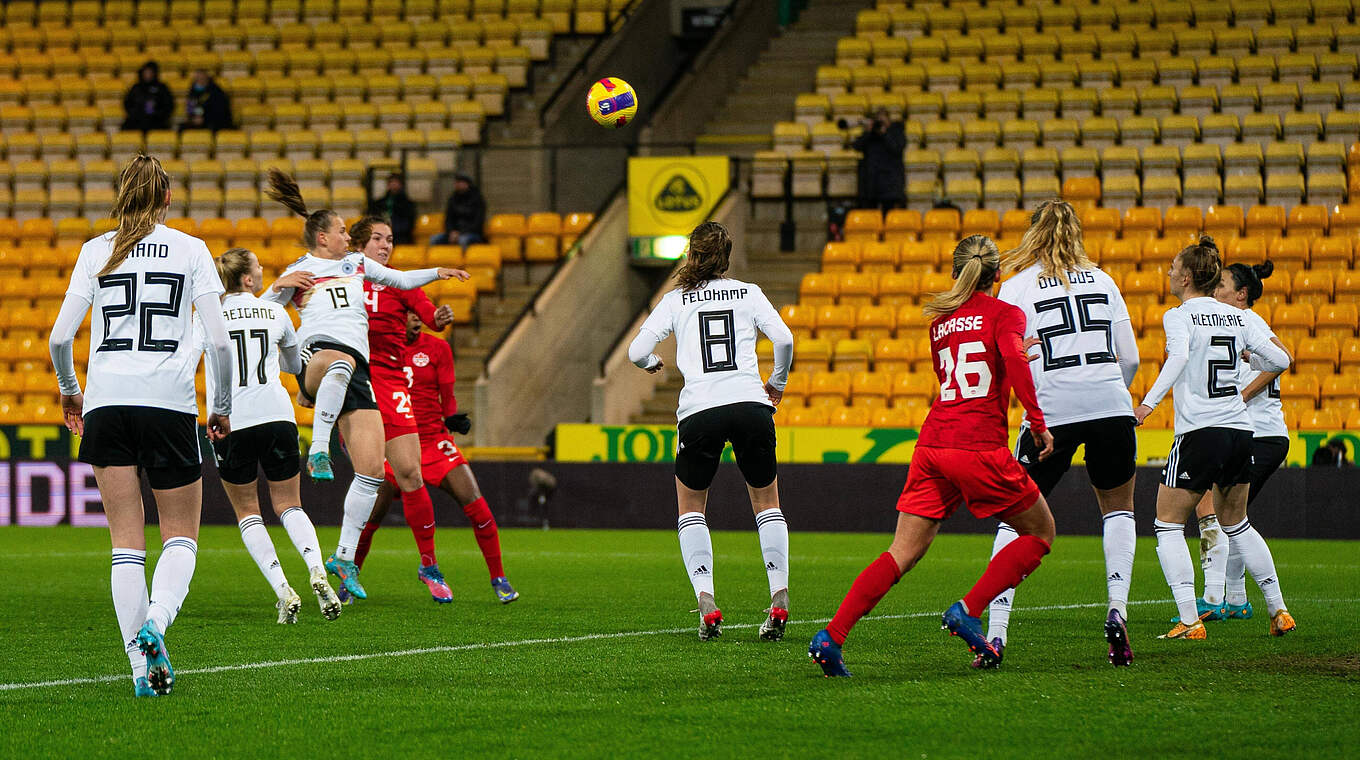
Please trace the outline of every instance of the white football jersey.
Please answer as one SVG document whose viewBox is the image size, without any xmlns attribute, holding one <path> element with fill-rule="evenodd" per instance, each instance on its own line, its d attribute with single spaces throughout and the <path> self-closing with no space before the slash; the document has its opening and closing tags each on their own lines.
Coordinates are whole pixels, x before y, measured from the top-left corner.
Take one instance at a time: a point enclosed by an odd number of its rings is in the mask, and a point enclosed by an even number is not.
<svg viewBox="0 0 1360 760">
<path fill-rule="evenodd" d="M 1133 404 L 1117 360 L 1114 336 L 1115 325 L 1131 321 L 1127 307 L 1113 278 L 1099 269 L 1068 271 L 1059 278 L 1044 277 L 1038 264 L 1025 268 L 1000 286 L 999 299 L 1022 309 L 1026 319 L 1026 335 L 1040 338 L 1040 357 L 1030 365 L 1041 408 L 1049 427 L 1095 419 L 1133 416 Z"/>
<path fill-rule="evenodd" d="M 363 253 L 351 253 L 340 259 L 323 259 L 308 253 L 288 266 L 283 274 L 295 271 L 311 272 L 314 276 L 314 284 L 310 289 L 294 289 L 291 301 L 300 318 L 297 336 L 303 346 L 316 341 L 327 341 L 349 347 L 359 352 L 362 357 L 368 358 L 368 324 L 363 285 L 367 260 Z"/>
<path fill-rule="evenodd" d="M 206 294 L 220 294 L 224 290 L 207 246 L 202 240 L 158 224 L 111 274 L 96 277 L 111 255 L 115 233 L 110 232 L 85 242 L 74 266 L 67 292 L 92 304 L 91 341 L 83 410 L 120 405 L 154 407 L 197 415 L 195 377 L 202 350 L 194 335 L 193 301 Z"/>
<path fill-rule="evenodd" d="M 1269 333 L 1257 323 L 1248 320 L 1243 310 L 1221 303 L 1210 296 L 1190 298 L 1166 313 L 1163 320 L 1168 357 L 1185 356 L 1187 363 L 1171 387 L 1175 410 L 1175 432 L 1177 436 L 1202 428 L 1223 427 L 1249 431 L 1253 429 L 1237 386 L 1241 351 L 1281 353 L 1270 341 Z"/>
<path fill-rule="evenodd" d="M 772 330 L 787 332 L 780 317 L 758 286 L 733 279 L 715 279 L 691 291 L 672 290 L 665 295 L 641 327 L 659 342 L 673 332 L 677 342 L 677 365 L 684 378 L 677 414 L 678 421 L 705 409 L 741 402 L 754 402 L 771 405 L 760 374 L 755 348 L 758 330 L 770 336 Z"/>
<path fill-rule="evenodd" d="M 271 422 L 296 422 L 292 400 L 280 380 L 279 347 L 297 347 L 298 341 L 292 322 L 281 305 L 259 299 L 249 292 L 231 293 L 223 299 L 222 310 L 235 361 L 230 379 L 233 401 L 231 424 L 233 431 Z M 206 376 L 208 397 L 212 399 L 218 381 L 212 368 L 212 363 L 208 362 Z"/>
<path fill-rule="evenodd" d="M 1279 377 L 1277 377 L 1267 388 L 1246 402 L 1248 417 L 1252 426 L 1254 437 L 1289 437 L 1289 431 L 1284 418 L 1281 400 Z M 1240 390 L 1245 388 L 1262 373 L 1258 370 L 1252 369 L 1249 362 L 1240 362 L 1238 386 Z M 1248 322 L 1253 324 L 1273 339 L 1277 337 L 1263 318 L 1249 308 L 1243 312 Z"/>
<path fill-rule="evenodd" d="M 281 293 L 270 288 L 265 294 L 265 298 L 276 303 L 291 302 L 301 318 L 297 333 L 300 345 L 305 346 L 318 341 L 332 342 L 351 348 L 366 360 L 369 356 L 368 319 L 363 284 L 365 280 L 405 290 L 420 287 L 438 279 L 438 268 L 404 271 L 392 269 L 358 252 L 350 252 L 340 259 L 327 259 L 306 254 L 288 266 L 283 274 L 299 271 L 310 272 L 315 278 L 311 288 L 304 290 L 290 288 Z"/>
</svg>

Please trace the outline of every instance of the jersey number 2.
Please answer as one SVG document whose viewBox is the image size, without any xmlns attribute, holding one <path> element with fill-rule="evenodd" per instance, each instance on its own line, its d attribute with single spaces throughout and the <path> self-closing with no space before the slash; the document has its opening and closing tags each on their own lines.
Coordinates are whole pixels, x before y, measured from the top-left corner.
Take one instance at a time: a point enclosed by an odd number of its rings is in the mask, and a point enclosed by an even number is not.
<svg viewBox="0 0 1360 760">
<path fill-rule="evenodd" d="M 137 347 L 138 351 L 174 353 L 180 344 L 177 339 L 156 339 L 151 336 L 155 316 L 175 317 L 179 315 L 183 295 L 185 275 L 173 273 L 145 272 L 141 280 L 145 286 L 158 285 L 169 285 L 169 298 L 165 301 L 138 301 L 136 273 L 122 273 L 108 275 L 98 278 L 100 289 L 122 289 L 124 297 L 123 303 L 106 305 L 101 308 L 105 337 L 96 351 L 133 351 L 133 338 L 110 338 L 111 319 L 140 314 Z"/>
<path fill-rule="evenodd" d="M 700 339 L 700 351 L 703 373 L 734 371 L 737 370 L 735 324 L 733 310 L 698 312 Z"/>
<path fill-rule="evenodd" d="M 943 379 L 940 392 L 940 399 L 947 402 L 956 400 L 961 392 L 963 399 L 972 399 L 986 396 L 990 390 L 992 375 L 991 369 L 985 361 L 969 360 L 971 356 L 986 352 L 986 346 L 979 341 L 962 342 L 958 347 L 957 364 L 948 346 L 941 348 L 938 353 Z M 969 375 L 978 377 L 976 384 L 969 384 Z M 951 387 L 951 379 L 956 387 Z"/>
<path fill-rule="evenodd" d="M 1235 372 L 1237 368 L 1238 356 L 1235 336 L 1212 336 L 1209 341 L 1210 347 L 1222 347 L 1226 349 L 1227 354 L 1225 359 L 1211 359 L 1207 361 L 1208 384 L 1207 390 L 1209 398 L 1221 398 L 1239 394 L 1237 387 L 1231 383 L 1227 385 L 1219 385 L 1219 372 Z"/>
</svg>

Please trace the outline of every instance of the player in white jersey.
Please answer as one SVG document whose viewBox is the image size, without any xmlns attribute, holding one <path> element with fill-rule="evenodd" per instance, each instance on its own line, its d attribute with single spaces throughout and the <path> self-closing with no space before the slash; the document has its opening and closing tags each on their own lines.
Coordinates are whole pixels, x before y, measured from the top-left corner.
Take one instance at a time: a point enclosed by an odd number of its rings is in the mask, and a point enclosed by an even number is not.
<svg viewBox="0 0 1360 760">
<path fill-rule="evenodd" d="M 1139 367 L 1137 344 L 1126 305 L 1115 281 L 1089 260 L 1083 247 L 1081 222 L 1072 206 L 1060 200 L 1040 204 L 1019 247 L 1007 253 L 1003 265 L 1017 274 L 1003 283 L 998 298 L 1019 307 L 1026 317 L 1026 335 L 1036 337 L 1041 354 L 1030 364 L 1039 402 L 1054 439 L 1054 454 L 1041 461 L 1038 448 L 1023 425 L 1015 454 L 1046 498 L 1065 474 L 1078 447 L 1085 447 L 1085 463 L 1102 516 L 1108 603 L 1104 626 L 1111 665 L 1130 665 L 1132 656 L 1126 628 L 1127 606 L 1136 539 L 1133 505 L 1136 447 L 1132 401 L 1128 388 Z M 989 605 L 987 637 L 999 654 L 1004 650 L 1015 589 L 1008 589 Z M 994 545 L 993 556 L 1018 536 L 1013 527 L 1001 522 Z M 980 656 L 974 664 L 979 667 L 986 661 Z"/>
<path fill-rule="evenodd" d="M 193 311 L 197 311 L 210 349 L 206 360 L 219 372 L 229 373 L 232 356 L 218 298 L 223 290 L 204 242 L 160 224 L 171 202 L 170 179 L 155 158 L 139 154 L 122 169 L 113 213 L 119 228 L 84 243 L 74 266 L 68 290 L 50 336 L 50 351 L 58 379 L 65 425 L 82 438 L 78 459 L 92 466 L 113 540 L 111 586 L 115 610 L 132 669 L 137 697 L 169 694 L 175 680 L 163 637 L 184 603 L 195 566 L 202 494 L 194 376 L 202 351 L 194 336 Z M 145 520 L 139 476 L 144 469 L 153 492 L 163 545 L 148 595 L 145 574 Z M 75 372 L 73 349 L 75 335 L 91 306 L 95 311 L 84 395 Z M 230 433 L 231 394 L 224 387 L 209 401 L 208 436 L 214 441 Z"/>
<path fill-rule="evenodd" d="M 1293 628 L 1292 615 L 1286 628 L 1278 628 L 1276 612 L 1284 603 L 1272 556 L 1264 540 L 1246 518 L 1236 525 L 1220 526 L 1212 500 L 1206 496 L 1196 509 L 1200 521 L 1201 555 L 1207 565 L 1226 563 L 1227 580 L 1226 593 L 1222 604 L 1214 607 L 1202 598 L 1197 601 L 1198 611 L 1205 620 L 1248 619 L 1254 614 L 1246 595 L 1245 576 L 1248 567 L 1266 599 L 1272 621 L 1271 632 L 1279 636 Z M 1248 468 L 1249 481 L 1248 505 L 1256 498 L 1264 484 L 1285 460 L 1291 444 L 1280 399 L 1279 372 L 1261 372 L 1258 359 L 1245 354 L 1239 366 L 1238 384 L 1253 430 L 1251 462 Z M 1267 324 L 1251 307 L 1263 292 L 1263 281 L 1273 273 L 1273 263 L 1269 260 L 1257 265 L 1235 263 L 1227 267 L 1214 297 L 1221 302 L 1243 310 L 1243 316 L 1268 334 L 1279 348 L 1287 350 Z"/>
<path fill-rule="evenodd" d="M 1169 292 L 1182 302 L 1164 315 L 1167 357 L 1158 377 L 1134 413 L 1140 425 L 1170 390 L 1175 395 L 1175 437 L 1158 491 L 1155 526 L 1159 559 L 1181 618 L 1164 638 L 1201 640 L 1207 636 L 1196 605 L 1194 568 L 1184 536 L 1184 524 L 1205 492 L 1212 489 L 1216 513 L 1233 524 L 1245 518 L 1253 429 L 1236 382 L 1241 350 L 1256 356 L 1263 371 L 1283 371 L 1290 363 L 1289 354 L 1272 342 L 1269 332 L 1243 316 L 1243 311 L 1213 299 L 1223 273 L 1218 251 L 1211 238 L 1206 237 L 1176 255 L 1168 271 Z M 1222 603 L 1226 578 L 1225 563 L 1206 568 L 1205 600 L 1214 606 Z"/>
<path fill-rule="evenodd" d="M 406 272 L 390 269 L 358 252 L 349 252 L 350 239 L 343 219 L 330 209 L 309 213 L 294 179 L 275 168 L 269 172 L 269 196 L 306 219 L 302 241 L 309 252 L 289 266 L 264 297 L 277 303 L 292 303 L 301 318 L 298 334 L 304 366 L 299 378 L 300 391 L 316 408 L 307 468 L 315 480 L 333 480 L 328 448 L 333 426 L 339 425 L 355 474 L 345 498 L 342 527 L 336 552 L 326 562 L 326 569 L 340 578 L 347 592 L 360 599 L 366 599 L 353 558 L 365 521 L 371 512 L 383 479 L 383 424 L 368 378 L 368 321 L 362 284 L 366 280 L 401 289 L 417 288 L 439 279 L 468 279 L 468 272 L 449 268 L 431 268 Z"/>
<path fill-rule="evenodd" d="M 733 241 L 725 227 L 715 222 L 704 222 L 690 233 L 686 261 L 675 277 L 679 287 L 665 294 L 629 347 L 629 360 L 651 373 L 664 366 L 652 349 L 670 334 L 676 334 L 677 363 L 684 379 L 678 407 L 678 446 L 675 456 L 676 486 L 679 509 L 678 532 L 682 556 L 698 601 L 700 640 L 719 637 L 723 618 L 714 598 L 712 543 L 705 516 L 708 491 L 727 441 L 732 443 L 736 461 L 747 483 L 769 581 L 771 609 L 759 632 L 761 639 L 775 641 L 782 638 L 788 617 L 788 531 L 779 502 L 776 474 L 774 408 L 781 400 L 792 358 L 793 340 L 790 332 L 758 286 L 725 277 Z M 757 330 L 773 340 L 775 363 L 768 382 L 762 382 L 755 352 Z"/>
<path fill-rule="evenodd" d="M 217 258 L 217 269 L 225 290 L 221 308 L 234 354 L 233 374 L 222 380 L 209 365 L 206 380 L 211 395 L 222 381 L 230 388 L 235 412 L 231 434 L 213 444 L 220 480 L 236 514 L 243 542 L 277 597 L 278 623 L 295 623 L 302 601 L 288 583 L 260 513 L 258 473 L 263 469 L 274 510 L 309 570 L 309 583 L 326 618 L 334 621 L 341 611 L 340 601 L 328 582 L 315 527 L 300 506 L 298 434 L 291 397 L 278 378 L 281 370 L 296 375 L 302 368 L 297 337 L 283 306 L 257 298 L 264 289 L 263 271 L 254 252 L 235 247 Z"/>
</svg>

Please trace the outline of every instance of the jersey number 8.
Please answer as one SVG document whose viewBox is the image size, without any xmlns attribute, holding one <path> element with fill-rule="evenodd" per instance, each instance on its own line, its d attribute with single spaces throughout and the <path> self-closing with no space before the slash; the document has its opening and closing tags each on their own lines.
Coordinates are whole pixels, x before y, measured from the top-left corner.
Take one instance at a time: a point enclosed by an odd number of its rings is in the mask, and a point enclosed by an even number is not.
<svg viewBox="0 0 1360 760">
<path fill-rule="evenodd" d="M 986 346 L 980 341 L 970 341 L 958 345 L 957 365 L 948 345 L 938 351 L 943 378 L 940 393 L 940 400 L 948 402 L 956 400 L 960 391 L 963 399 L 972 399 L 986 396 L 990 390 L 992 378 L 991 370 L 985 361 L 968 360 L 970 356 L 986 352 Z M 977 376 L 977 384 L 969 384 L 968 379 L 971 374 Z M 951 387 L 951 377 L 957 388 Z"/>
</svg>

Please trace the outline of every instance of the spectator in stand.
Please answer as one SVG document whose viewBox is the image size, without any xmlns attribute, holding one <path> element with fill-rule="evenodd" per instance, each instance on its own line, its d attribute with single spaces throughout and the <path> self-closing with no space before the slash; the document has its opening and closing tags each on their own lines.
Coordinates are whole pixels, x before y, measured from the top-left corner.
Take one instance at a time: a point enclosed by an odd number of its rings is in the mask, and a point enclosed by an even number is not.
<svg viewBox="0 0 1360 760">
<path fill-rule="evenodd" d="M 139 69 L 138 80 L 127 92 L 124 102 L 126 117 L 121 129 L 129 131 L 169 130 L 174 109 L 174 98 L 168 87 L 159 78 L 159 65 L 154 61 L 148 61 Z"/>
<path fill-rule="evenodd" d="M 1315 450 L 1311 462 L 1312 467 L 1325 467 L 1340 468 L 1352 465 L 1347 459 L 1348 452 L 1346 442 L 1340 437 L 1334 437 Z"/>
<path fill-rule="evenodd" d="M 390 221 L 394 242 L 399 245 L 413 244 L 413 235 L 416 213 L 415 204 L 406 193 L 403 176 L 399 173 L 394 172 L 387 177 L 387 193 L 373 200 L 368 213 L 372 216 L 384 218 Z"/>
<path fill-rule="evenodd" d="M 227 94 L 205 70 L 196 70 L 186 100 L 186 119 L 180 129 L 206 129 L 216 132 L 223 129 L 231 129 L 233 122 L 230 100 Z"/>
<path fill-rule="evenodd" d="M 482 232 L 485 224 L 486 206 L 483 196 L 467 174 L 457 174 L 455 180 L 455 190 L 447 202 L 444 224 L 445 231 L 431 237 L 430 244 L 435 245 L 454 243 L 464 247 L 483 241 Z"/>
<path fill-rule="evenodd" d="M 899 120 L 892 120 L 886 110 L 878 109 L 872 120 L 861 122 L 863 133 L 853 141 L 852 147 L 862 154 L 858 169 L 858 204 L 860 208 L 878 208 L 885 212 L 905 205 L 905 171 L 903 155 L 906 145 L 904 123 Z"/>
</svg>

